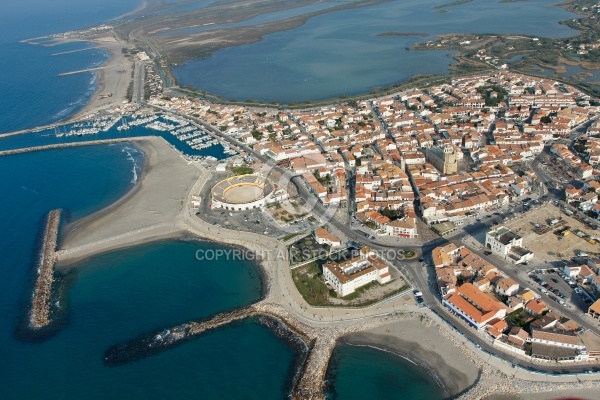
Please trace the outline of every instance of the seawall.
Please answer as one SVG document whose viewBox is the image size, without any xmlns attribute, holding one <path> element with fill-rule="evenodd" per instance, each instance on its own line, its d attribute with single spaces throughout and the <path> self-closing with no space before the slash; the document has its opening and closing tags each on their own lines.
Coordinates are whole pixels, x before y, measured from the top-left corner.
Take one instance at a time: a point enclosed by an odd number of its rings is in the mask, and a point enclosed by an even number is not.
<svg viewBox="0 0 600 400">
<path fill-rule="evenodd" d="M 54 269 L 56 258 L 57 239 L 62 210 L 56 209 L 49 212 L 44 233 L 42 240 L 38 270 L 38 275 L 32 299 L 32 306 L 30 316 L 30 324 L 33 329 L 40 329 L 50 324 L 50 300 L 51 300 Z"/>
<path fill-rule="evenodd" d="M 123 343 L 112 346 L 104 354 L 104 364 L 111 366 L 124 365 L 159 353 L 181 344 L 207 331 L 253 316 L 265 316 L 275 319 L 307 345 L 308 353 L 297 374 L 297 378 L 292 389 L 292 399 L 310 399 L 315 400 L 325 399 L 323 392 L 323 382 L 329 363 L 330 356 L 336 342 L 338 335 L 329 335 L 302 323 L 293 317 L 279 305 L 271 303 L 260 302 L 233 311 L 220 313 L 208 319 L 190 322 L 159 331 L 152 332 Z"/>
<path fill-rule="evenodd" d="M 128 142 L 132 142 L 149 139 L 151 137 L 145 136 L 139 136 L 141 137 L 124 138 L 110 139 L 98 140 L 94 140 L 82 142 L 76 142 L 56 144 L 23 148 L 7 150 L 0 151 L 0 156 L 13 155 L 32 152 L 56 149 L 97 145 L 107 144 Z"/>
</svg>

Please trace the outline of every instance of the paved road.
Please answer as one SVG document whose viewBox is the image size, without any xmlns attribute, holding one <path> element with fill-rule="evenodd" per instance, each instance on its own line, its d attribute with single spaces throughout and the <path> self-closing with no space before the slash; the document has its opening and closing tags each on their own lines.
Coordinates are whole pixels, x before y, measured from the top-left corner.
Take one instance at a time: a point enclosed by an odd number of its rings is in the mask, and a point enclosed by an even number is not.
<svg viewBox="0 0 600 400">
<path fill-rule="evenodd" d="M 132 94 L 132 102 L 135 104 L 141 104 L 144 100 L 144 79 L 145 71 L 143 62 L 138 62 L 136 61 L 134 65 L 133 89 Z"/>
<path fill-rule="evenodd" d="M 428 262 L 433 248 L 452 242 L 462 245 L 462 239 L 488 228 L 485 223 L 473 223 L 450 238 L 438 238 L 422 245 L 414 244 L 399 246 L 382 244 L 364 237 L 344 224 L 331 217 L 332 211 L 323 206 L 310 192 L 301 178 L 279 167 L 270 159 L 259 154 L 244 144 L 231 137 L 224 134 L 202 120 L 182 114 L 180 115 L 192 120 L 226 142 L 243 150 L 290 180 L 296 187 L 299 195 L 309 204 L 313 206 L 313 214 L 325 223 L 329 223 L 349 239 L 377 250 L 386 250 L 398 248 L 414 250 L 421 257 L 426 258 Z M 422 290 L 425 304 L 430 310 L 443 317 L 447 322 L 482 349 L 493 354 L 502 354 L 503 359 L 512 359 L 492 346 L 488 341 L 472 329 L 450 316 L 441 304 L 436 282 L 434 268 L 430 266 L 424 266 L 418 261 L 391 260 L 393 264 L 405 275 L 414 286 Z M 385 306 L 354 311 L 323 309 L 307 306 L 296 290 L 290 290 L 294 285 L 289 268 L 280 265 L 275 279 L 288 306 L 305 319 L 320 322 L 360 318 L 360 313 L 364 318 L 404 308 L 397 305 L 397 301 L 391 302 Z M 594 370 L 600 371 L 600 367 L 593 369 L 576 365 L 545 366 L 514 358 L 513 363 L 535 370 L 557 373 L 561 373 Z M 592 327 L 589 323 L 569 310 L 565 314 L 584 327 Z M 519 277 L 516 272 L 503 270 L 523 287 L 532 286 Z M 471 250 L 493 264 L 498 263 L 476 249 Z M 154 106 L 159 110 L 170 112 L 174 111 Z M 550 305 L 550 299 L 543 297 Z M 487 217 L 488 221 L 496 217 Z M 426 265 L 433 265 L 429 261 Z"/>
</svg>

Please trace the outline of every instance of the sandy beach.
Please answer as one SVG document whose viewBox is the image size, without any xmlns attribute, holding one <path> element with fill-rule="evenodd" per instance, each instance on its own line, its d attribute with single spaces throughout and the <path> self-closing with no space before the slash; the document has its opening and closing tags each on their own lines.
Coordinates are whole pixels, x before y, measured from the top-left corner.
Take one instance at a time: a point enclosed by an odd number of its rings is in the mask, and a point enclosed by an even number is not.
<svg viewBox="0 0 600 400">
<path fill-rule="evenodd" d="M 376 328 L 365 332 L 354 333 L 344 336 L 341 340 L 346 343 L 353 345 L 365 345 L 391 352 L 406 358 L 418 365 L 432 375 L 444 389 L 447 396 L 453 396 L 465 390 L 476 381 L 480 370 L 452 343 L 440 335 L 437 330 L 426 326 L 418 320 L 405 320 Z"/>
<path fill-rule="evenodd" d="M 74 42 L 82 42 L 91 43 L 94 47 L 98 47 L 109 53 L 109 59 L 104 62 L 100 65 L 100 68 L 92 72 L 96 74 L 95 86 L 96 84 L 96 90 L 88 102 L 83 108 L 73 115 L 67 118 L 68 121 L 79 120 L 95 112 L 111 108 L 115 106 L 122 105 L 127 99 L 126 97 L 129 84 L 132 80 L 133 62 L 133 57 L 125 57 L 122 51 L 123 48 L 130 49 L 130 45 L 117 39 L 112 32 L 106 32 L 100 35 L 84 39 L 71 38 L 59 39 L 55 39 L 55 44 Z"/>
<path fill-rule="evenodd" d="M 89 255 L 169 237 L 183 236 L 183 231 L 176 225 L 189 191 L 197 180 L 200 173 L 196 166 L 186 160 L 163 139 L 158 137 L 131 139 L 145 155 L 143 171 L 137 184 L 123 197 L 108 207 L 87 217 L 68 225 L 63 231 L 59 259 L 61 265 L 69 264 Z"/>
<path fill-rule="evenodd" d="M 485 397 L 485 400 L 537 400 L 560 399 L 565 399 L 570 398 L 574 399 L 589 400 L 597 399 L 600 395 L 600 389 L 566 389 L 564 390 L 556 390 L 540 393 L 531 393 L 519 395 L 513 395 L 497 394 Z"/>
<path fill-rule="evenodd" d="M 127 99 L 126 97 L 129 84 L 132 80 L 133 63 L 132 59 L 124 56 L 122 52 L 122 48 L 129 48 L 129 45 L 118 40 L 110 33 L 103 36 L 90 40 L 90 42 L 108 52 L 111 57 L 101 65 L 103 68 L 96 71 L 96 90 L 88 103 L 77 113 L 70 118 L 74 119 L 78 119 L 94 112 L 123 104 Z M 113 96 L 107 97 L 110 93 Z"/>
</svg>

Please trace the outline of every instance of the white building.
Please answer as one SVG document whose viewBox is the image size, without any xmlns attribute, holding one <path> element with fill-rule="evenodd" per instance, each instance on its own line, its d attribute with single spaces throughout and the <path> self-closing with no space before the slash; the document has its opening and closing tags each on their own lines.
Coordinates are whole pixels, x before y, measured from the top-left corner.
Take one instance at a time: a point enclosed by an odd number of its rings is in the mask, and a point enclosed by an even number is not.
<svg viewBox="0 0 600 400">
<path fill-rule="evenodd" d="M 389 222 L 384 225 L 384 229 L 387 235 L 405 237 L 412 238 L 417 236 L 416 218 L 405 218 L 404 219 L 400 219 Z"/>
<path fill-rule="evenodd" d="M 323 265 L 323 274 L 325 279 L 342 298 L 352 293 L 358 288 L 374 281 L 384 284 L 390 281 L 391 277 L 388 265 L 373 252 L 368 247 L 361 249 L 360 255 L 351 259 L 341 262 L 332 261 Z"/>
<path fill-rule="evenodd" d="M 509 277 L 506 277 L 501 279 L 496 283 L 495 288 L 496 292 L 501 295 L 506 296 L 511 296 L 519 292 L 520 287 L 518 283 Z"/>
<path fill-rule="evenodd" d="M 500 255 L 506 259 L 510 259 L 515 264 L 521 263 L 533 258 L 533 253 L 527 250 L 522 247 L 523 238 L 519 235 L 513 232 L 508 227 L 501 226 L 496 229 L 488 231 L 486 234 L 486 240 L 485 247 L 493 252 Z"/>
<path fill-rule="evenodd" d="M 330 232 L 323 228 L 318 228 L 314 234 L 316 242 L 320 244 L 324 244 L 328 245 L 332 247 L 336 247 L 341 246 L 341 242 L 340 238 L 331 234 Z"/>
</svg>

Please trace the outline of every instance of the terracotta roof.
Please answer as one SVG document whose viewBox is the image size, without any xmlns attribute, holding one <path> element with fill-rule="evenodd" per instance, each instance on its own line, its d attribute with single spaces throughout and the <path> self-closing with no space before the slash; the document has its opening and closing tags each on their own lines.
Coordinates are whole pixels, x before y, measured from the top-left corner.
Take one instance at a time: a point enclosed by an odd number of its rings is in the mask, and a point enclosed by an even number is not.
<svg viewBox="0 0 600 400">
<path fill-rule="evenodd" d="M 458 288 L 458 292 L 464 297 L 474 304 L 479 308 L 485 311 L 493 311 L 495 312 L 501 309 L 507 309 L 507 306 L 502 303 L 498 300 L 491 296 L 483 292 L 470 283 L 465 283 Z"/>
<path fill-rule="evenodd" d="M 600 314 L 600 300 L 596 300 L 590 307 L 589 306 L 588 313 L 591 311 L 597 314 Z"/>
<path fill-rule="evenodd" d="M 546 310 L 548 309 L 547 306 L 542 300 L 538 299 L 534 299 L 526 303 L 525 307 L 528 311 L 529 310 L 535 314 L 540 314 Z"/>
</svg>

